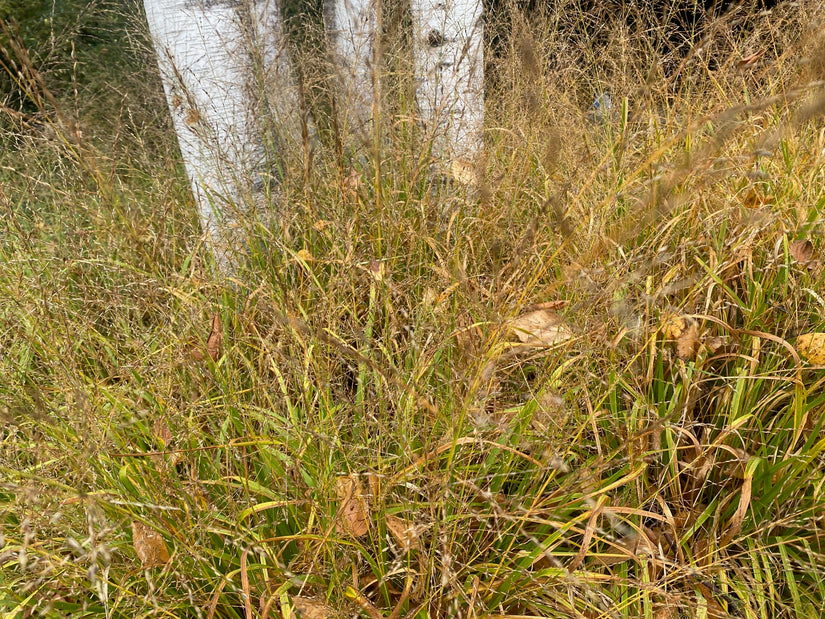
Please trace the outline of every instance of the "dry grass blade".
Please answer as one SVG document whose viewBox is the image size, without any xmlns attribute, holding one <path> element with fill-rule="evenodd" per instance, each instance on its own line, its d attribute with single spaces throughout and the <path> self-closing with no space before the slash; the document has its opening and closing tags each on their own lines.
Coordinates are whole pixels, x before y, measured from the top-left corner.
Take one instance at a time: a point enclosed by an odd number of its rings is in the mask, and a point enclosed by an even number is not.
<svg viewBox="0 0 825 619">
<path fill-rule="evenodd" d="M 598 521 L 604 507 L 607 502 L 607 497 L 603 495 L 599 498 L 598 502 L 592 510 L 585 528 L 585 534 L 578 552 L 568 567 L 569 572 L 574 572 L 582 563 L 588 551 L 594 534 L 598 525 Z"/>
<path fill-rule="evenodd" d="M 720 546 L 725 547 L 740 533 L 747 510 L 750 505 L 752 492 L 754 468 L 753 466 L 747 466 L 744 480 L 741 491 L 740 500 L 736 510 L 730 519 L 726 524 L 720 542 Z"/>
</svg>

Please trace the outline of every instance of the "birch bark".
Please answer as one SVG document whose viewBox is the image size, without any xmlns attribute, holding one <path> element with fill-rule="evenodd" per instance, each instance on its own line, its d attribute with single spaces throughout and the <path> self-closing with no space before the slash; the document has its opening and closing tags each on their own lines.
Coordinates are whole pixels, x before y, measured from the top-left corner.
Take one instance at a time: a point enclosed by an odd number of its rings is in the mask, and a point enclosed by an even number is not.
<svg viewBox="0 0 825 619">
<path fill-rule="evenodd" d="M 289 72 L 289 62 L 284 48 L 278 9 L 273 0 L 143 0 L 150 32 L 153 37 L 164 87 L 186 169 L 199 210 L 203 230 L 220 268 L 225 272 L 231 269 L 231 255 L 240 241 L 233 232 L 238 215 L 251 206 L 259 206 L 272 179 L 263 142 L 262 122 L 281 128 L 281 134 L 296 134 L 301 110 Z"/>
<path fill-rule="evenodd" d="M 412 0 L 416 89 L 416 99 L 427 138 L 431 141 L 433 157 L 441 160 L 474 159 L 481 151 L 484 116 L 483 59 L 483 4 L 481 0 Z"/>
<path fill-rule="evenodd" d="M 475 158 L 481 150 L 484 117 L 483 56 L 483 0 L 412 0 L 411 5 L 414 33 L 413 54 L 417 105 L 425 137 L 431 146 L 434 158 L 444 161 Z M 376 87 L 376 43 L 380 26 L 376 20 L 381 0 L 336 0 L 328 10 L 327 19 L 343 80 L 342 91 L 346 104 L 343 108 L 361 129 L 367 126 L 376 110 L 373 104 Z"/>
<path fill-rule="evenodd" d="M 329 37 L 332 43 L 334 65 L 339 73 L 338 80 L 339 88 L 341 123 L 345 131 L 355 131 L 365 138 L 369 135 L 371 119 L 375 112 L 374 105 L 377 85 L 376 62 L 376 53 L 378 0 L 328 0 L 325 18 Z"/>
</svg>

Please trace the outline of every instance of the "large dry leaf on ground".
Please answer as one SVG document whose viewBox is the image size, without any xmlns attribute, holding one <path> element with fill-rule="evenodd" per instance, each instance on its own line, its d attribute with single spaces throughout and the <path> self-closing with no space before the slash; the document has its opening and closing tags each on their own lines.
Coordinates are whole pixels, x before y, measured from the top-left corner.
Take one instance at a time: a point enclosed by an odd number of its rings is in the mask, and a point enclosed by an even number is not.
<svg viewBox="0 0 825 619">
<path fill-rule="evenodd" d="M 397 516 L 389 515 L 386 518 L 386 526 L 391 535 L 398 545 L 402 548 L 403 552 L 407 552 L 413 549 L 420 550 L 417 533 L 414 526 L 410 523 Z"/>
<path fill-rule="evenodd" d="M 538 309 L 521 315 L 510 323 L 512 333 L 524 344 L 535 347 L 548 347 L 556 345 L 572 338 L 574 334 L 570 328 L 565 325 L 561 317 L 554 311 L 547 309 Z"/>
<path fill-rule="evenodd" d="M 133 543 L 136 552 L 141 562 L 143 569 L 165 566 L 171 558 L 165 543 L 162 537 L 158 532 L 144 524 L 136 521 L 132 521 Z"/>
<path fill-rule="evenodd" d="M 341 533 L 347 534 L 357 538 L 367 534 L 369 530 L 369 511 L 360 481 L 357 475 L 353 475 L 339 477 L 336 482 L 336 492 L 341 503 L 336 522 L 336 529 Z"/>
<path fill-rule="evenodd" d="M 293 610 L 297 612 L 299 619 L 329 619 L 337 616 L 335 612 L 331 607 L 324 603 L 314 599 L 300 596 L 296 596 L 291 599 Z"/>
<path fill-rule="evenodd" d="M 825 333 L 815 333 L 799 335 L 796 342 L 796 349 L 800 356 L 809 362 L 814 365 L 825 365 Z"/>
<path fill-rule="evenodd" d="M 700 345 L 698 324 L 692 318 L 685 316 L 673 316 L 665 323 L 664 330 L 665 338 L 673 343 L 677 357 L 684 360 L 690 360 L 694 359 L 698 351 Z"/>
</svg>

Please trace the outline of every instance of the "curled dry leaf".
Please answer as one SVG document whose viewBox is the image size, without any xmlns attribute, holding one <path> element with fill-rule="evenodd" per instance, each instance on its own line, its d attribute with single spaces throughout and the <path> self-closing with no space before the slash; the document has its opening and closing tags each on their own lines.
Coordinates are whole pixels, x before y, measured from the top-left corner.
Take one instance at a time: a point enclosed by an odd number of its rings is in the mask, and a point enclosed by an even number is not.
<svg viewBox="0 0 825 619">
<path fill-rule="evenodd" d="M 342 193 L 345 198 L 349 200 L 356 200 L 358 197 L 358 192 L 361 182 L 361 177 L 357 170 L 353 168 L 350 171 L 349 175 L 342 180 Z"/>
<path fill-rule="evenodd" d="M 478 184 L 478 179 L 475 167 L 471 162 L 463 159 L 454 159 L 451 164 L 451 174 L 454 179 L 460 183 L 466 185 L 473 186 Z"/>
<path fill-rule="evenodd" d="M 673 342 L 677 357 L 684 360 L 690 360 L 694 359 L 700 346 L 698 325 L 695 320 L 687 316 L 673 316 L 664 324 L 664 334 L 666 339 Z"/>
<path fill-rule="evenodd" d="M 199 124 L 201 120 L 201 116 L 199 111 L 193 108 L 187 110 L 185 121 L 186 125 L 190 127 L 193 127 Z"/>
<path fill-rule="evenodd" d="M 320 601 L 311 598 L 299 596 L 296 596 L 291 599 L 293 610 L 297 612 L 299 619 L 329 619 L 337 616 L 334 610 L 326 604 Z"/>
<path fill-rule="evenodd" d="M 352 475 L 339 477 L 336 482 L 336 492 L 341 503 L 336 522 L 336 529 L 341 533 L 357 538 L 366 535 L 369 530 L 369 511 L 360 481 L 357 475 Z"/>
<path fill-rule="evenodd" d="M 220 356 L 222 348 L 222 329 L 219 314 L 215 313 L 212 318 L 211 323 L 211 329 L 207 340 L 206 349 L 206 353 L 216 362 Z M 194 347 L 191 351 L 192 358 L 196 361 L 202 361 L 206 358 L 202 351 Z"/>
<path fill-rule="evenodd" d="M 799 335 L 796 342 L 796 348 L 799 355 L 813 365 L 825 365 L 825 333 L 812 332 L 807 334 Z"/>
<path fill-rule="evenodd" d="M 765 53 L 765 50 L 763 49 L 743 57 L 742 56 L 738 62 L 737 60 L 737 69 L 741 70 L 756 65 Z"/>
<path fill-rule="evenodd" d="M 565 325 L 561 317 L 554 311 L 547 309 L 538 309 L 524 314 L 513 320 L 510 326 L 512 334 L 523 344 L 534 347 L 550 347 L 561 343 L 573 337 L 572 329 Z"/>
<path fill-rule="evenodd" d="M 805 267 L 810 267 L 813 263 L 813 253 L 814 247 L 812 242 L 807 239 L 800 239 L 789 244 L 789 252 L 792 258 L 802 266 Z"/>
<path fill-rule="evenodd" d="M 164 449 L 168 449 L 173 439 L 172 432 L 166 420 L 162 418 L 157 418 L 153 423 L 153 432 L 156 438 L 161 442 Z M 171 461 L 173 465 L 177 465 L 182 459 L 180 452 L 172 452 L 171 457 Z M 163 462 L 163 456 L 159 454 L 152 454 L 152 459 L 157 463 Z"/>
<path fill-rule="evenodd" d="M 155 530 L 140 522 L 132 521 L 133 543 L 134 548 L 140 560 L 143 569 L 147 569 L 155 567 L 161 567 L 167 564 L 170 560 L 170 556 L 165 543 L 161 535 Z"/>
<path fill-rule="evenodd" d="M 162 418 L 156 418 L 153 423 L 153 432 L 156 438 L 160 440 L 164 447 L 166 447 L 172 442 L 172 432 L 166 420 Z"/>
<path fill-rule="evenodd" d="M 306 263 L 310 263 L 314 261 L 314 258 L 310 252 L 306 249 L 301 249 L 296 253 L 296 257 L 301 261 Z"/>
<path fill-rule="evenodd" d="M 219 314 L 215 313 L 212 318 L 210 335 L 207 340 L 206 350 L 209 355 L 216 362 L 221 355 L 223 335 Z"/>
<path fill-rule="evenodd" d="M 387 529 L 395 541 L 405 553 L 411 550 L 420 550 L 418 535 L 413 525 L 402 518 L 389 514 L 386 518 L 386 523 Z"/>
</svg>

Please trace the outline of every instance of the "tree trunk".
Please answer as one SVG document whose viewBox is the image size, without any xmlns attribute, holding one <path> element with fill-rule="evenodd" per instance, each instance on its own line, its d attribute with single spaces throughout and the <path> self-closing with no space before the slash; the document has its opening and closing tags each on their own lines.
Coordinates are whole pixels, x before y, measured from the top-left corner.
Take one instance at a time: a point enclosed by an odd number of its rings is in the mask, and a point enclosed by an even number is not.
<svg viewBox="0 0 825 619">
<path fill-rule="evenodd" d="M 481 0 L 412 0 L 416 89 L 416 100 L 434 157 L 441 160 L 474 159 L 481 151 L 484 114 L 483 63 L 483 25 L 482 18 L 483 4 Z"/>
<path fill-rule="evenodd" d="M 273 161 L 271 145 L 283 137 L 296 134 L 301 109 L 289 73 L 289 63 L 283 47 L 279 11 L 273 0 L 144 0 L 144 6 L 157 53 L 162 78 L 184 162 L 199 209 L 203 229 L 220 268 L 225 272 L 231 268 L 231 252 L 237 248 L 238 239 L 232 237 L 233 220 L 247 208 L 257 206 L 269 195 L 267 188 L 275 189 L 271 172 L 279 162 Z M 275 140 L 262 141 L 265 133 Z M 264 130 L 277 127 L 277 133 Z"/>
<path fill-rule="evenodd" d="M 325 15 L 329 37 L 332 43 L 334 66 L 338 74 L 339 117 L 341 121 L 341 127 L 345 133 L 355 132 L 364 140 L 369 136 L 370 122 L 373 116 L 376 91 L 376 39 L 378 0 L 328 0 Z"/>
</svg>

